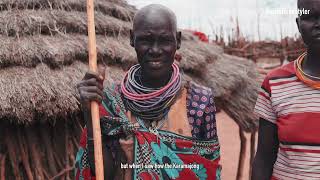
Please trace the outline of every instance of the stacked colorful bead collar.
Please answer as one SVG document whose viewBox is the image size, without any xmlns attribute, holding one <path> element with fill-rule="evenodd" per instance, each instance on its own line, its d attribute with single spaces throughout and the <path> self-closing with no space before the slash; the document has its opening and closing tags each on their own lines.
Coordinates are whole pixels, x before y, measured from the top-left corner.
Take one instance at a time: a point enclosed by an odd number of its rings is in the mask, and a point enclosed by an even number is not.
<svg viewBox="0 0 320 180">
<path fill-rule="evenodd" d="M 300 80 L 306 84 L 316 89 L 320 89 L 320 78 L 318 77 L 312 76 L 306 73 L 302 70 L 302 64 L 304 59 L 307 54 L 306 52 L 304 53 L 298 57 L 298 58 L 295 62 L 295 71 L 298 78 Z"/>
<path fill-rule="evenodd" d="M 121 90 L 124 95 L 125 102 L 128 109 L 135 115 L 144 120 L 161 120 L 167 115 L 170 108 L 173 103 L 175 98 L 179 91 L 181 87 L 181 75 L 179 69 L 179 67 L 175 64 L 172 65 L 173 71 L 171 78 L 168 83 L 168 84 L 161 88 L 150 88 L 143 86 L 140 79 L 141 75 L 141 66 L 138 64 L 131 67 L 127 73 L 121 84 Z"/>
</svg>

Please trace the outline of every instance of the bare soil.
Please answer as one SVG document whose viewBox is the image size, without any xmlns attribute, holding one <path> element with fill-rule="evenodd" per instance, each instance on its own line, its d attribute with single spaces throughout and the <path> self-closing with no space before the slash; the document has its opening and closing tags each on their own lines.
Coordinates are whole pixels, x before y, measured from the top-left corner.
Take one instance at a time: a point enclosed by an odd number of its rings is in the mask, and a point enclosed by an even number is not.
<svg viewBox="0 0 320 180">
<path fill-rule="evenodd" d="M 216 115 L 217 127 L 218 135 L 221 147 L 221 160 L 220 162 L 222 166 L 222 180 L 236 180 L 237 168 L 239 156 L 240 149 L 239 126 L 224 112 L 222 111 Z M 244 169 L 243 176 L 240 180 L 249 180 L 249 163 L 250 153 L 249 155 L 250 147 L 250 134 L 246 133 L 245 135 L 247 139 L 247 144 L 245 161 L 245 165 Z M 257 134 L 256 137 L 257 140 Z"/>
</svg>

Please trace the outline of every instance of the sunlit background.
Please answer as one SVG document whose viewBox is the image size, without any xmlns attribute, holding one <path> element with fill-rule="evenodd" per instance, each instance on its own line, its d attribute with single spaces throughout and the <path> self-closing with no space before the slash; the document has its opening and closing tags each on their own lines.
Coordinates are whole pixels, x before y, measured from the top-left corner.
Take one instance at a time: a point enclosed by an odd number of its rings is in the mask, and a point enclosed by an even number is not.
<svg viewBox="0 0 320 180">
<path fill-rule="evenodd" d="M 209 35 L 210 40 L 216 36 L 214 35 L 223 36 L 227 41 L 227 36 L 236 33 L 237 21 L 238 20 L 240 31 L 242 36 L 250 40 L 266 40 L 264 39 L 278 40 L 286 36 L 298 36 L 298 32 L 296 27 L 295 20 L 297 15 L 289 14 L 282 15 L 278 14 L 277 15 L 266 13 L 267 10 L 282 9 L 296 9 L 296 0 L 222 0 L 224 1 L 216 0 L 128 0 L 129 3 L 139 8 L 152 3 L 162 4 L 170 8 L 176 13 L 178 20 L 178 27 L 185 29 L 189 29 L 201 31 Z"/>
</svg>

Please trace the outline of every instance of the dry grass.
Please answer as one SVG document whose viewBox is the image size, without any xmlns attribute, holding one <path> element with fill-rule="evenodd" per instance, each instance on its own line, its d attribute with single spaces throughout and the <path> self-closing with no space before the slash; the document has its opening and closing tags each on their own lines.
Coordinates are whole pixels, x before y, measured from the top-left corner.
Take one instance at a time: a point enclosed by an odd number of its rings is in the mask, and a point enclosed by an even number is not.
<svg viewBox="0 0 320 180">
<path fill-rule="evenodd" d="M 2 45 L 0 49 L 0 56 L 1 58 L 0 67 L 20 66 L 33 67 L 40 63 L 44 63 L 53 68 L 58 68 L 70 64 L 74 61 L 79 60 L 85 62 L 87 61 L 87 36 L 75 34 L 61 34 L 63 35 L 49 36 L 44 36 L 40 35 L 17 38 L 2 36 L 0 38 Z M 122 66 L 126 69 L 137 62 L 134 50 L 130 45 L 128 37 L 115 37 L 97 36 L 97 41 L 98 59 L 101 63 L 110 64 L 117 64 Z M 201 68 L 215 61 L 222 51 L 218 46 L 206 44 L 198 41 L 183 41 L 181 49 L 178 52 L 182 55 L 181 67 L 187 72 L 191 71 L 199 73 L 203 72 Z"/>
<path fill-rule="evenodd" d="M 45 35 L 52 35 L 70 33 L 74 33 L 87 34 L 87 16 L 85 12 L 70 11 L 56 10 L 19 10 L 17 11 L 5 11 L 0 14 L 0 34 L 7 36 L 13 36 L 17 37 L 31 35 L 36 35 L 40 34 Z M 102 14 L 101 12 L 96 12 L 95 16 L 96 34 L 114 36 L 112 37 L 123 36 L 128 36 L 131 25 L 131 23 L 129 22 L 122 21 L 116 18 Z"/>
<path fill-rule="evenodd" d="M 86 12 L 86 0 L 0 0 L 0 10 L 3 11 L 7 10 L 8 11 L 23 10 L 27 9 L 36 10 L 41 10 L 48 9 L 53 10 L 55 9 L 69 11 L 75 11 Z M 125 3 L 121 0 L 95 0 L 95 11 L 103 13 L 103 14 L 115 17 L 124 21 L 132 21 L 133 15 L 134 17 L 135 8 Z"/>
<path fill-rule="evenodd" d="M 52 68 L 61 68 L 70 64 L 75 61 L 81 61 L 86 62 L 88 57 L 87 50 L 87 36 L 83 35 L 75 35 L 65 34 L 67 35 L 53 36 L 31 36 L 19 38 L 20 39 L 9 37 L 1 36 L 0 39 L 2 43 L 2 47 L 0 49 L 0 59 L 1 57 L 0 67 L 22 66 L 29 67 L 33 67 L 43 63 Z M 107 64 L 128 64 L 127 67 L 135 63 L 135 56 L 133 50 L 130 46 L 128 40 L 102 36 L 97 36 L 97 40 L 98 60 Z"/>
<path fill-rule="evenodd" d="M 8 68 L 0 70 L 0 82 L 1 86 L 0 91 L 1 96 L 0 99 L 0 116 L 2 120 L 9 121 L 20 124 L 29 124 L 39 122 L 53 122 L 57 120 L 65 119 L 71 115 L 78 114 L 80 113 L 78 97 L 78 93 L 76 89 L 76 84 L 82 79 L 83 75 L 87 70 L 87 65 L 79 62 L 76 62 L 71 65 L 65 67 L 59 70 L 54 70 L 43 64 L 33 68 L 18 67 Z M 124 72 L 121 68 L 112 67 L 107 69 L 107 73 L 108 81 L 114 82 L 118 82 L 118 80 Z"/>
<path fill-rule="evenodd" d="M 260 77 L 256 69 L 256 65 L 252 62 L 242 58 L 238 58 L 229 55 L 223 54 L 221 57 L 222 60 L 214 64 L 209 64 L 208 67 L 209 70 L 205 78 L 208 85 L 212 87 L 219 87 L 218 89 L 214 88 L 213 89 L 216 94 L 216 101 L 218 106 L 223 108 L 223 109 L 230 117 L 234 119 L 241 128 L 246 131 L 249 132 L 257 128 L 258 123 L 257 118 L 253 113 L 254 106 L 258 95 L 258 91 L 260 87 L 258 81 Z"/>
<path fill-rule="evenodd" d="M 181 65 L 186 72 L 194 73 L 195 75 L 199 75 L 204 73 L 203 68 L 209 63 L 213 63 L 223 52 L 223 51 L 220 47 L 210 44 L 205 43 L 195 40 L 183 40 L 181 45 L 181 49 L 177 51 L 182 57 Z"/>
</svg>

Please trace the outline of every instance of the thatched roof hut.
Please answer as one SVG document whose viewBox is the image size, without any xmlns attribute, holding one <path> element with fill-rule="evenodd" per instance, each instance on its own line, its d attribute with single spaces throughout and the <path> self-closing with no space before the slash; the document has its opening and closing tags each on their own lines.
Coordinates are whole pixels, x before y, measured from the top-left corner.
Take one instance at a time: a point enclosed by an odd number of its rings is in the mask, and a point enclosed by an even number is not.
<svg viewBox="0 0 320 180">
<path fill-rule="evenodd" d="M 26 176 L 30 179 L 49 179 L 56 175 L 68 177 L 74 163 L 74 157 L 81 128 L 82 121 L 77 92 L 75 86 L 87 70 L 87 59 L 86 0 L 0 0 L 0 38 L 1 42 L 0 55 L 0 177 L 21 179 Z M 184 32 L 182 47 L 178 52 L 183 57 L 180 66 L 184 72 L 186 78 L 191 78 L 197 82 L 212 88 L 216 97 L 217 106 L 225 111 L 247 131 L 256 127 L 255 118 L 252 113 L 254 102 L 256 98 L 258 85 L 256 81 L 258 75 L 254 64 L 249 61 L 224 54 L 222 49 L 215 45 L 201 42 L 189 32 Z M 107 81 L 119 81 L 121 77 L 129 67 L 137 62 L 134 51 L 129 45 L 128 32 L 131 26 L 131 21 L 136 9 L 121 0 L 95 0 L 98 59 L 98 63 L 107 65 Z"/>
</svg>

